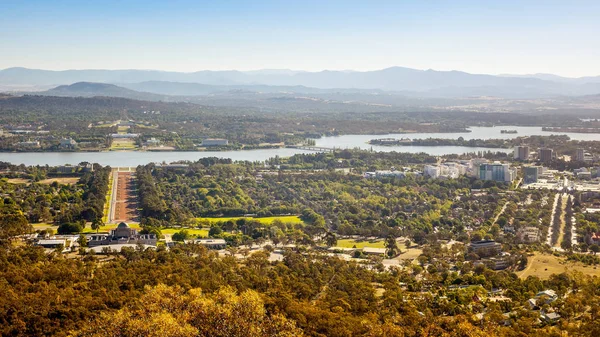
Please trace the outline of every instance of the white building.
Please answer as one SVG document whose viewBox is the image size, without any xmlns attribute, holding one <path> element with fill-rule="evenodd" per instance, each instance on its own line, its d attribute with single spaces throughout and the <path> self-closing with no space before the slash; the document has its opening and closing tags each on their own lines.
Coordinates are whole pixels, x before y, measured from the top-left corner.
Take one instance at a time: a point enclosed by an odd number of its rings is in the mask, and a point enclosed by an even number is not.
<svg viewBox="0 0 600 337">
<path fill-rule="evenodd" d="M 439 166 L 433 165 L 425 165 L 424 168 L 424 175 L 433 178 L 437 178 L 440 176 L 441 170 Z"/>
<path fill-rule="evenodd" d="M 227 146 L 228 144 L 228 140 L 226 139 L 208 138 L 210 139 L 204 139 L 202 142 L 202 146 Z"/>
</svg>

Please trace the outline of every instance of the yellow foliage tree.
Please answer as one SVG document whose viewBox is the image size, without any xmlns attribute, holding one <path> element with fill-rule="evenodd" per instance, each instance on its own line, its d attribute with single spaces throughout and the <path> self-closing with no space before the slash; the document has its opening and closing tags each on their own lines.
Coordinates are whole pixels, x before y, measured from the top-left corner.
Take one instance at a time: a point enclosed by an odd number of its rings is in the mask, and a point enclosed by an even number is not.
<svg viewBox="0 0 600 337">
<path fill-rule="evenodd" d="M 172 336 L 179 337 L 201 336 L 228 337 L 252 337 L 265 336 L 282 337 L 303 336 L 302 331 L 291 321 L 282 316 L 277 315 L 269 316 L 266 311 L 262 300 L 257 292 L 250 290 L 237 294 L 232 288 L 226 287 L 213 294 L 205 294 L 199 289 L 192 289 L 186 292 L 178 286 L 172 287 L 164 285 L 159 285 L 152 288 L 147 286 L 145 295 L 133 305 L 122 309 L 111 314 L 106 314 L 81 330 L 72 333 L 71 336 L 86 337 Z"/>
</svg>

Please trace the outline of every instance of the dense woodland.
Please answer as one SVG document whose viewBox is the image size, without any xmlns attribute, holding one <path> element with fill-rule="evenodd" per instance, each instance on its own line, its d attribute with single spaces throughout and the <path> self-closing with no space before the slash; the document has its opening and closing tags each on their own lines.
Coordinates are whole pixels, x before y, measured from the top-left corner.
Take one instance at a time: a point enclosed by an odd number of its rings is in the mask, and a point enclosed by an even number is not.
<svg viewBox="0 0 600 337">
<path fill-rule="evenodd" d="M 37 183 L 48 176 L 49 167 L 18 167 L 4 163 L 0 163 L 0 167 L 4 167 L 13 171 L 12 175 L 24 181 L 19 183 L 10 182 L 8 178 L 0 179 L 0 190 L 2 194 L 0 201 L 0 213 L 7 215 L 17 214 L 26 218 L 29 223 L 36 223 L 41 222 L 59 224 L 78 222 L 89 222 L 96 221 L 102 218 L 110 171 L 110 167 L 102 167 L 94 164 L 94 172 L 80 172 L 78 183 L 72 185 L 62 184 L 55 182 L 48 184 Z"/>
<path fill-rule="evenodd" d="M 22 336 L 64 336 L 70 333 L 78 336 L 347 336 L 561 336 L 565 331 L 574 336 L 596 336 L 600 331 L 597 319 L 599 307 L 598 280 L 579 274 L 554 276 L 545 282 L 533 277 L 521 281 L 509 272 L 494 272 L 481 267 L 462 274 L 443 269 L 415 270 L 424 281 L 418 281 L 410 270 L 378 272 L 334 258 L 288 252 L 282 262 L 268 262 L 266 253 L 255 253 L 242 263 L 231 257 L 220 258 L 200 247 L 189 246 L 167 251 L 124 251 L 122 256 L 100 264 L 93 255 L 82 259 L 68 259 L 56 254 L 47 254 L 35 247 L 3 248 L 0 252 L 0 280 L 5 293 L 0 300 L 1 335 Z M 564 318 L 558 326 L 540 324 L 534 315 L 519 309 L 529 297 L 546 288 L 555 289 L 560 295 L 570 293 L 567 298 L 555 304 Z M 494 303 L 484 300 L 487 292 L 497 287 L 511 289 L 505 293 L 511 302 Z M 473 285 L 463 289 L 449 290 L 444 284 Z M 506 317 L 501 314 L 513 310 L 510 326 L 505 326 Z M 486 312 L 481 321 L 473 315 L 480 312 Z"/>
</svg>

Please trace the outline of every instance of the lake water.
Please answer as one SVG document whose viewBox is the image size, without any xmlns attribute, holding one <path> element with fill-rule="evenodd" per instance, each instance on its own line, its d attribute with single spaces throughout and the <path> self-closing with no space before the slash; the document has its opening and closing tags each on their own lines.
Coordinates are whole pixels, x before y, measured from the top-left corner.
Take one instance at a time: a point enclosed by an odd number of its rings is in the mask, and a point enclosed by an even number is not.
<svg viewBox="0 0 600 337">
<path fill-rule="evenodd" d="M 0 161 L 29 165 L 48 165 L 53 166 L 67 164 L 77 164 L 81 162 L 92 162 L 115 167 L 122 167 L 142 165 L 152 162 L 171 162 L 181 160 L 195 161 L 204 157 L 212 157 L 229 158 L 233 160 L 262 161 L 276 156 L 286 157 L 299 153 L 312 153 L 309 151 L 283 148 L 277 149 L 252 150 L 246 151 L 190 152 L 102 152 L 88 153 L 84 152 L 68 153 L 57 153 L 53 152 L 41 153 L 0 153 Z M 377 135 L 348 135 L 332 137 L 324 137 L 316 140 L 316 146 L 332 148 L 353 148 L 370 149 L 387 152 L 391 151 L 415 153 L 423 152 L 434 155 L 459 154 L 482 151 L 501 151 L 508 152 L 511 150 L 505 149 L 478 148 L 454 146 L 377 146 L 366 143 L 371 139 L 388 137 L 395 138 L 409 138 L 413 139 L 434 138 L 456 139 L 460 137 L 467 139 L 509 139 L 521 136 L 563 134 L 577 140 L 600 140 L 600 134 L 589 134 L 546 132 L 539 127 L 500 126 L 502 127 L 471 127 L 472 132 L 464 133 L 424 133 Z M 501 129 L 517 130 L 518 134 L 500 134 Z"/>
</svg>

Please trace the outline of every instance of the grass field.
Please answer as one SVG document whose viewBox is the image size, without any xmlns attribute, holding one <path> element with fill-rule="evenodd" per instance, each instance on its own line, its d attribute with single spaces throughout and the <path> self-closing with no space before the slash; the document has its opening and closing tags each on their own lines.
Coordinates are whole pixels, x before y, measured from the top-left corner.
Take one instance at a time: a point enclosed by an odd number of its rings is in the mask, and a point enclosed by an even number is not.
<svg viewBox="0 0 600 337">
<path fill-rule="evenodd" d="M 137 146 L 134 139 L 113 139 L 111 145 L 110 150 L 112 151 L 125 150 L 133 150 L 137 148 Z"/>
<path fill-rule="evenodd" d="M 569 271 L 579 271 L 585 274 L 590 275 L 600 276 L 600 268 L 590 266 L 586 266 L 582 263 L 569 261 L 563 258 L 552 255 L 539 253 L 535 253 L 534 256 L 528 257 L 528 265 L 523 271 L 515 272 L 520 278 L 524 279 L 530 276 L 536 276 L 542 279 L 548 279 L 553 274 L 558 274 Z"/>
<path fill-rule="evenodd" d="M 171 235 L 180 231 L 183 229 L 187 230 L 190 235 L 192 235 L 204 237 L 208 237 L 208 230 L 201 229 L 195 228 L 166 228 L 161 230 L 162 235 L 163 234 L 171 234 Z"/>
<path fill-rule="evenodd" d="M 120 133 L 127 133 L 127 131 L 131 128 L 128 126 L 118 126 L 118 128 L 117 132 Z"/>
<path fill-rule="evenodd" d="M 59 184 L 63 184 L 68 185 L 75 184 L 79 181 L 80 177 L 65 177 L 61 178 L 53 178 L 45 179 L 38 182 L 41 184 L 51 184 L 54 182 L 58 182 Z"/>
<path fill-rule="evenodd" d="M 80 177 L 64 177 L 60 178 L 50 178 L 38 181 L 38 183 L 43 184 L 49 185 L 53 183 L 53 182 L 57 182 L 60 184 L 68 185 L 75 184 L 79 181 Z M 19 178 L 14 178 L 10 179 L 6 179 L 8 183 L 17 184 L 32 184 L 31 180 L 27 179 Z"/>
<path fill-rule="evenodd" d="M 336 247 L 347 248 L 352 248 L 356 245 L 356 248 L 362 248 L 366 247 L 375 248 L 385 248 L 384 245 L 384 240 L 362 241 L 358 241 L 354 239 L 341 239 L 337 241 L 337 243 Z"/>
<path fill-rule="evenodd" d="M 45 230 L 45 229 L 53 227 L 53 224 L 43 223 L 33 223 L 32 226 L 34 230 Z M 55 228 L 57 228 L 56 226 Z"/>
<path fill-rule="evenodd" d="M 238 219 L 242 218 L 256 220 L 262 223 L 267 224 L 271 224 L 274 220 L 278 219 L 285 223 L 304 223 L 298 216 L 274 216 L 272 217 L 262 217 L 258 218 L 248 217 L 224 217 L 212 218 L 208 217 L 206 218 L 198 218 L 194 219 L 198 222 L 203 220 L 207 220 L 211 223 L 215 223 L 220 221 L 225 222 L 230 220 L 235 221 Z"/>
</svg>

